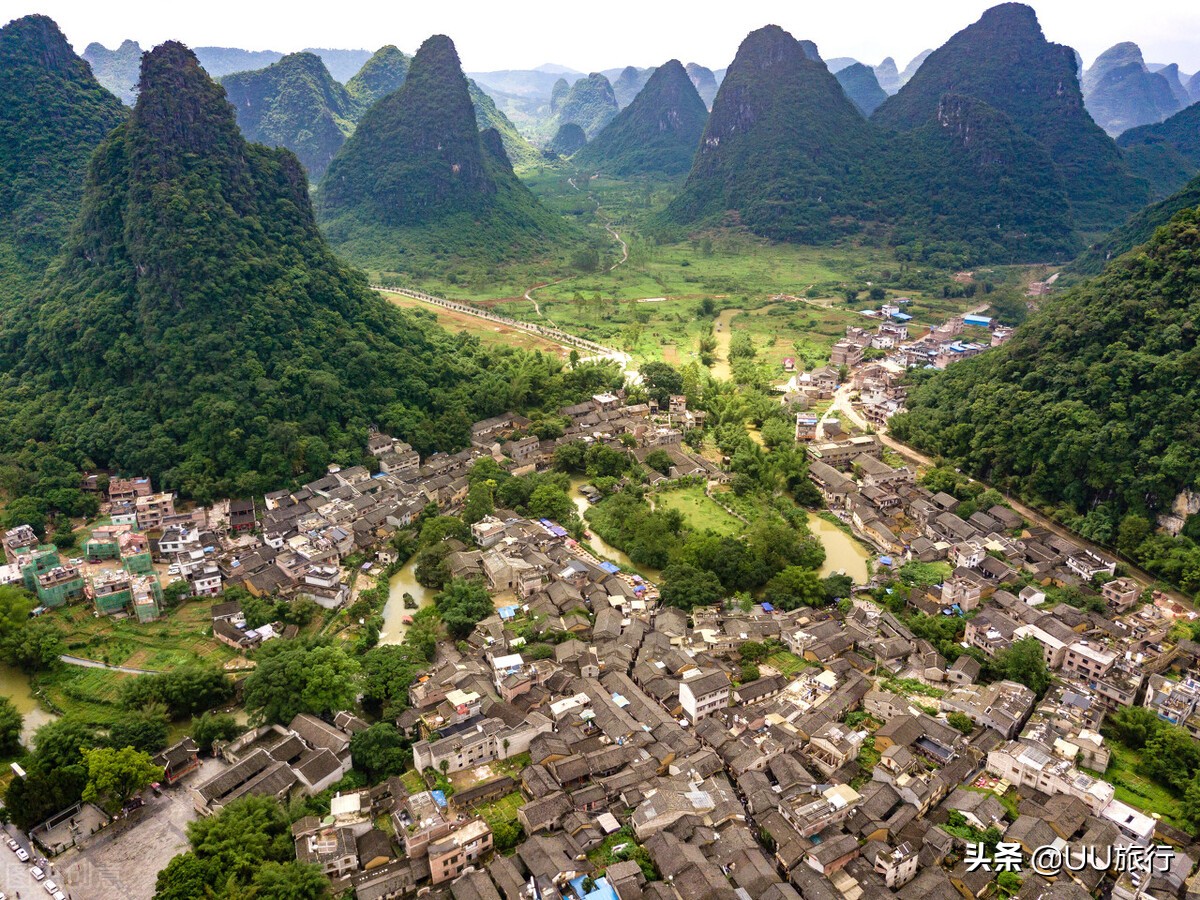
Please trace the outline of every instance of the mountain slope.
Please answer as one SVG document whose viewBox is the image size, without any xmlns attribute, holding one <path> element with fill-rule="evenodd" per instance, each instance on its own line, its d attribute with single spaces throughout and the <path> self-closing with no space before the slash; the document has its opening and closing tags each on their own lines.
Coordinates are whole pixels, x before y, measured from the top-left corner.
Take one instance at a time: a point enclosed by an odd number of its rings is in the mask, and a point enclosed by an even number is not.
<svg viewBox="0 0 1200 900">
<path fill-rule="evenodd" d="M 893 57 L 887 57 L 879 65 L 872 67 L 879 85 L 889 96 L 898 92 L 901 86 L 900 75 Z"/>
<path fill-rule="evenodd" d="M 359 70 L 346 84 L 346 89 L 363 111 L 383 97 L 398 89 L 403 83 L 407 75 L 410 59 L 394 45 L 385 45 L 369 58 Z"/>
<path fill-rule="evenodd" d="M 107 133 L 121 122 L 126 113 L 119 100 L 98 84 L 85 61 L 76 56 L 55 23 L 44 16 L 29 16 L 10 22 L 0 30 L 0 312 L 26 293 L 41 277 L 50 260 L 57 254 L 77 213 L 89 157 Z"/>
<path fill-rule="evenodd" d="M 714 72 L 710 69 L 693 62 L 687 64 L 686 69 L 688 75 L 707 108 L 711 109 L 718 89 L 718 84 Z"/>
<path fill-rule="evenodd" d="M 587 139 L 582 129 L 576 123 L 565 123 L 558 130 L 547 146 L 548 150 L 555 154 L 568 157 L 577 152 L 586 145 Z"/>
<path fill-rule="evenodd" d="M 671 60 L 656 69 L 634 101 L 574 157 L 573 162 L 581 167 L 623 177 L 635 175 L 680 175 L 688 172 L 707 119 L 707 109 L 679 60 Z"/>
<path fill-rule="evenodd" d="M 1177 190 L 1200 170 L 1200 102 L 1186 108 L 1160 123 L 1131 129 L 1120 136 L 1117 142 L 1134 172 L 1150 180 L 1155 197 L 1165 197 Z"/>
<path fill-rule="evenodd" d="M 1183 490 L 1200 488 L 1200 381 L 1195 376 L 1200 357 L 1195 324 L 1200 315 L 1200 293 L 1195 288 L 1194 261 L 1200 257 L 1200 210 L 1191 209 L 1178 213 L 1150 242 L 1109 265 L 1104 274 L 1051 300 L 1029 318 L 1005 345 L 955 364 L 912 389 L 907 400 L 908 412 L 892 419 L 889 427 L 895 436 L 1026 498 L 1076 511 L 1083 534 L 1105 542 L 1117 537 L 1116 523 L 1126 511 L 1145 513 L 1152 522 Z"/>
<path fill-rule="evenodd" d="M 295 153 L 314 182 L 320 180 L 334 155 L 352 130 L 356 110 L 354 101 L 346 88 L 333 79 L 320 58 L 310 53 L 294 53 L 261 70 L 227 75 L 222 81 L 229 100 L 236 108 L 238 125 L 249 141 L 276 147 L 286 147 Z"/>
<path fill-rule="evenodd" d="M 627 66 L 620 72 L 612 83 L 613 90 L 619 109 L 625 109 L 643 88 L 653 73 L 654 69 L 641 69 L 631 66 Z"/>
<path fill-rule="evenodd" d="M 803 44 L 774 24 L 746 36 L 720 87 L 684 188 L 663 214 L 664 222 L 691 227 L 714 222 L 733 209 L 742 223 L 763 236 L 790 241 L 821 241 L 858 229 L 860 221 L 870 218 L 872 183 L 864 162 L 876 149 L 875 135 L 822 62 L 810 59 Z"/>
<path fill-rule="evenodd" d="M 1149 196 L 1143 185 L 1130 175 L 1116 147 L 1085 111 L 1077 79 L 1074 53 L 1069 48 L 1046 42 L 1033 9 L 1022 4 L 1007 3 L 988 9 L 978 21 L 959 32 L 929 56 L 902 89 L 878 108 L 871 120 L 884 128 L 901 130 L 919 127 L 933 119 L 945 94 L 976 97 L 1001 112 L 1045 148 L 1053 160 L 1068 190 L 1075 226 L 1086 233 L 1110 229 L 1144 205 Z"/>
<path fill-rule="evenodd" d="M 870 117 L 874 110 L 886 100 L 888 95 L 880 85 L 872 68 L 856 62 L 835 72 L 835 76 L 847 96 L 865 117 Z"/>
<path fill-rule="evenodd" d="M 537 163 L 539 156 L 538 152 L 520 133 L 513 124 L 497 106 L 495 102 L 474 80 L 468 79 L 468 89 L 475 115 L 477 127 L 480 131 L 495 130 L 500 137 L 506 157 L 513 166 L 529 166 Z"/>
<path fill-rule="evenodd" d="M 109 50 L 99 43 L 95 42 L 89 44 L 81 56 L 88 62 L 97 81 L 127 105 L 131 106 L 135 102 L 142 50 L 137 42 L 125 39 L 116 50 Z"/>
<path fill-rule="evenodd" d="M 1131 128 L 1146 124 L 1159 122 L 1179 110 L 1180 103 L 1173 93 L 1166 77 L 1149 71 L 1144 62 L 1140 48 L 1133 42 L 1124 42 L 1113 46 L 1100 55 L 1084 74 L 1082 85 L 1086 108 L 1097 123 L 1109 134 L 1114 137 Z"/>
<path fill-rule="evenodd" d="M 1046 151 L 1002 113 L 977 98 L 945 95 L 935 119 L 920 128 L 896 135 L 885 150 L 881 193 L 890 200 L 896 223 L 891 239 L 903 258 L 926 259 L 932 254 L 953 254 L 943 261 L 966 265 L 981 261 L 1012 263 L 1070 259 L 1080 248 L 1072 229 L 1065 187 Z"/>
<path fill-rule="evenodd" d="M 514 175 L 498 138 L 480 138 L 467 81 L 461 70 L 453 43 L 445 35 L 428 38 L 413 58 L 403 86 L 370 108 L 330 166 L 318 195 L 318 214 L 330 240 L 353 260 L 391 271 L 404 269 L 405 253 L 416 246 L 475 259 L 501 260 L 529 250 L 531 241 L 542 250 L 551 249 L 570 236 L 564 222 L 544 209 Z"/>
<path fill-rule="evenodd" d="M 290 151 L 245 143 L 221 88 L 211 81 L 185 46 L 167 42 L 144 57 L 139 100 L 132 114 L 97 150 L 90 170 L 79 224 L 45 295 L 27 303 L 5 327 L 0 342 L 0 453 L 10 453 L 32 441 L 77 465 L 84 462 L 148 474 L 164 486 L 205 502 L 218 495 L 257 493 L 323 470 L 331 460 L 359 460 L 369 423 L 403 436 L 422 451 L 465 444 L 471 419 L 486 408 L 502 409 L 507 353 L 484 355 L 474 341 L 451 338 L 422 318 L 401 313 L 384 302 L 330 253 L 313 220 L 304 173 Z"/>
<path fill-rule="evenodd" d="M 570 121 L 581 126 L 590 140 L 614 119 L 619 110 L 611 84 L 601 73 L 593 73 L 574 82 L 558 105 L 553 125 L 554 129 Z"/>
<path fill-rule="evenodd" d="M 1146 208 L 1094 245 L 1071 266 L 1074 270 L 1087 274 L 1098 274 L 1110 260 L 1122 255 L 1150 240 L 1158 229 L 1168 223 L 1181 210 L 1200 207 L 1200 174 L 1177 192 L 1163 200 Z"/>
<path fill-rule="evenodd" d="M 274 50 L 251 51 L 238 48 L 208 46 L 194 48 L 193 52 L 206 72 L 214 79 L 219 79 L 231 73 L 262 69 L 277 62 L 285 55 Z"/>
</svg>

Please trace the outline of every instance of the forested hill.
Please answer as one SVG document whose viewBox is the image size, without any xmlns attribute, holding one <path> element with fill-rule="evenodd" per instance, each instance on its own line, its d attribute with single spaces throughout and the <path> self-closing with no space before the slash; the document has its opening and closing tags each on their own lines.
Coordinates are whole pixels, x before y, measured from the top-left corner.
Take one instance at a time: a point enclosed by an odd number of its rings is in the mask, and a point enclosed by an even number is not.
<svg viewBox="0 0 1200 900">
<path fill-rule="evenodd" d="M 1078 272 L 1092 274 L 1100 272 L 1109 261 L 1150 240 L 1158 228 L 1166 224 L 1181 210 L 1200 207 L 1200 174 L 1173 195 L 1144 209 L 1123 225 L 1089 248 L 1071 267 Z"/>
<path fill-rule="evenodd" d="M 399 88 L 407 76 L 410 58 L 393 45 L 386 45 L 378 50 L 346 84 L 347 89 L 363 111 L 376 102 Z"/>
<path fill-rule="evenodd" d="M 1018 128 L 1041 145 L 1053 161 L 1067 189 L 1074 226 L 1084 232 L 1104 232 L 1118 225 L 1149 201 L 1144 184 L 1131 176 L 1113 141 L 1095 124 L 1084 108 L 1072 49 L 1046 41 L 1032 8 L 1019 3 L 1005 3 L 987 10 L 979 20 L 958 33 L 928 57 L 909 81 L 875 111 L 871 120 L 883 128 L 899 131 L 918 128 L 934 120 L 946 94 L 974 97 L 1004 114 Z"/>
<path fill-rule="evenodd" d="M 1167 196 L 1178 190 L 1200 171 L 1200 102 L 1196 102 L 1160 123 L 1129 129 L 1116 140 L 1132 170 L 1150 182 L 1152 191 L 1158 199 Z"/>
<path fill-rule="evenodd" d="M 238 125 L 248 140 L 274 147 L 287 147 L 295 153 L 313 181 L 319 181 L 333 157 L 352 130 L 357 111 L 356 104 L 348 89 L 333 79 L 320 57 L 308 52 L 290 54 L 264 69 L 227 75 L 222 82 L 229 100 L 236 108 Z"/>
<path fill-rule="evenodd" d="M 1200 488 L 1200 349 L 1197 345 L 1200 298 L 1197 263 L 1200 258 L 1200 209 L 1182 210 L 1146 244 L 1109 265 L 1103 275 L 1055 298 L 1021 325 L 1008 343 L 931 376 L 911 392 L 905 413 L 890 420 L 892 434 L 929 453 L 944 456 L 980 478 L 1056 508 L 1086 536 L 1104 543 L 1118 538 L 1118 529 L 1129 515 L 1143 523 L 1168 510 L 1180 490 Z M 1183 575 L 1155 562 L 1156 569 L 1177 582 Z M 1133 546 L 1124 548 L 1148 564 L 1149 557 Z M 1191 580 L 1200 589 L 1199 567 Z"/>
<path fill-rule="evenodd" d="M 340 264 L 324 243 L 313 218 L 305 175 L 293 153 L 246 143 L 237 128 L 233 108 L 187 48 L 172 41 L 144 56 L 138 101 L 131 115 L 98 147 L 88 174 L 79 222 L 45 294 L 22 305 L 0 334 L 0 465 L 7 471 L 58 471 L 62 465 L 98 465 L 150 475 L 164 486 L 205 502 L 221 494 L 252 495 L 361 457 L 369 423 L 402 436 L 422 452 L 465 445 L 472 420 L 529 402 L 532 383 L 545 403 L 566 402 L 595 390 L 596 369 L 563 375 L 555 362 L 492 349 L 485 355 L 471 338 L 451 338 L 424 316 L 400 314 L 368 289 L 363 277 Z M 515 364 L 531 367 L 522 380 L 511 376 Z"/>
<path fill-rule="evenodd" d="M 628 106 L 576 155 L 574 162 L 581 167 L 598 170 L 610 175 L 625 177 L 637 175 L 682 175 L 688 171 L 707 120 L 708 111 L 679 60 L 671 60 L 654 70 L 645 86 Z"/>
<path fill-rule="evenodd" d="M 685 186 L 663 215 L 664 222 L 692 227 L 716 219 L 735 209 L 742 223 L 759 233 L 774 239 L 809 242 L 820 241 L 859 230 L 874 215 L 870 205 L 878 198 L 872 165 L 879 148 L 874 133 L 821 60 L 811 58 L 802 43 L 776 25 L 754 31 L 744 39 L 718 91 Z"/>
<path fill-rule="evenodd" d="M 123 120 L 125 112 L 120 101 L 97 83 L 87 63 L 76 55 L 55 23 L 45 16 L 30 16 L 15 20 L 0 29 L 0 311 L 30 291 L 60 247 L 77 210 L 89 156 L 105 135 Z"/>
<path fill-rule="evenodd" d="M 450 38 L 436 35 L 425 42 L 413 58 L 403 86 L 371 107 L 333 162 L 320 188 L 318 209 L 330 240 L 356 262 L 389 271 L 403 271 L 406 249 L 418 241 L 440 253 L 458 253 L 476 259 L 500 259 L 520 253 L 527 257 L 531 245 L 543 251 L 569 236 L 568 225 L 543 207 L 516 178 L 497 141 L 498 155 L 488 152 L 479 132 L 467 82 Z"/>
</svg>

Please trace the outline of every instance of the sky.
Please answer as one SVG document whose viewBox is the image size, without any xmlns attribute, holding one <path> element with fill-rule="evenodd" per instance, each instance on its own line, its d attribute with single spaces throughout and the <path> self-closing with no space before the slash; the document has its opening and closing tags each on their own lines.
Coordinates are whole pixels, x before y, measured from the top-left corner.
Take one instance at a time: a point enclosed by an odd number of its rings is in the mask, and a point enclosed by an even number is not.
<svg viewBox="0 0 1200 900">
<path fill-rule="evenodd" d="M 447 33 L 455 42 L 466 71 L 530 68 L 552 62 L 585 72 L 630 65 L 653 66 L 673 57 L 715 68 L 726 67 L 747 32 L 773 22 L 798 37 L 816 42 L 824 59 L 849 56 L 872 65 L 891 55 L 901 68 L 922 49 L 937 47 L 994 3 L 975 0 L 859 0 L 849 3 L 815 3 L 802 0 L 740 0 L 702 5 L 671 0 L 645 0 L 630 4 L 571 2 L 564 0 L 415 0 L 267 3 L 244 0 L 101 2 L 94 0 L 0 0 L 0 23 L 34 12 L 53 17 L 79 53 L 93 40 L 113 48 L 129 37 L 147 49 L 169 38 L 194 46 L 226 46 L 287 52 L 307 47 L 375 49 L 390 42 L 411 53 L 429 34 Z M 1138 42 L 1148 63 L 1178 63 L 1185 73 L 1200 71 L 1200 4 L 1192 0 L 1037 0 L 1033 3 L 1048 39 L 1075 47 L 1088 64 L 1107 47 L 1124 40 Z"/>
</svg>

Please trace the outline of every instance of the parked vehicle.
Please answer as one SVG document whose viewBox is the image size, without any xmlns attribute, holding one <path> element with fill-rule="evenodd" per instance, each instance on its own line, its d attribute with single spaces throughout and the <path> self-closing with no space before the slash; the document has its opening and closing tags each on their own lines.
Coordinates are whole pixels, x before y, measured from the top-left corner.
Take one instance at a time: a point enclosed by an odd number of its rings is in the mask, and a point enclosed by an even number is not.
<svg viewBox="0 0 1200 900">
<path fill-rule="evenodd" d="M 19 846 L 15 852 L 18 859 L 22 862 L 26 862 L 30 859 L 28 852 L 21 848 Z"/>
<path fill-rule="evenodd" d="M 44 880 L 46 876 L 42 869 L 37 866 L 33 866 L 29 871 L 34 880 L 40 882 Z"/>
</svg>

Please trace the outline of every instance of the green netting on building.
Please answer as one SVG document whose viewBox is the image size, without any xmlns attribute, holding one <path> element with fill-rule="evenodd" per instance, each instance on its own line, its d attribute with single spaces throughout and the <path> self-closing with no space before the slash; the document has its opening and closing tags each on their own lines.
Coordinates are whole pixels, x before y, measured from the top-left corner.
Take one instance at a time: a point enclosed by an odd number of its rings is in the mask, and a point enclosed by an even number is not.
<svg viewBox="0 0 1200 900">
<path fill-rule="evenodd" d="M 132 589 L 125 589 L 108 594 L 97 596 L 94 601 L 96 609 L 101 613 L 107 615 L 121 611 L 132 602 Z"/>
<path fill-rule="evenodd" d="M 115 559 L 119 557 L 119 547 L 116 541 L 92 538 L 84 543 L 84 552 L 86 557 L 91 560 L 102 559 Z"/>
<path fill-rule="evenodd" d="M 148 552 L 141 553 L 123 557 L 122 564 L 125 571 L 131 574 L 153 574 L 153 562 L 151 554 Z"/>
<path fill-rule="evenodd" d="M 84 580 L 81 575 L 77 577 L 48 587 L 38 582 L 36 590 L 39 599 L 44 606 L 55 607 L 64 605 L 70 600 L 82 596 L 84 589 Z"/>
<path fill-rule="evenodd" d="M 57 549 L 52 545 L 41 545 L 29 561 L 22 567 L 21 571 L 25 588 L 31 592 L 36 592 L 38 588 L 38 576 L 60 565 L 60 560 Z"/>
</svg>

